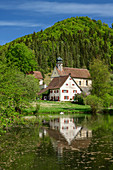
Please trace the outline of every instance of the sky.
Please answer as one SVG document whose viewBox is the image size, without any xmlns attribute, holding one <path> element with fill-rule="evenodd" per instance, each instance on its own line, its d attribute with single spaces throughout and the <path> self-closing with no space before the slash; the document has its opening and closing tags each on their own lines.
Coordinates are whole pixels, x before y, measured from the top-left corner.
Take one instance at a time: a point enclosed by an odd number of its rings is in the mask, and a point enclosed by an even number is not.
<svg viewBox="0 0 113 170">
<path fill-rule="evenodd" d="M 100 20 L 104 23 L 108 24 L 110 28 L 113 21 L 113 0 L 61 0 L 0 0 L 0 45 L 2 45 L 22 36 L 30 34 L 34 32 L 39 32 L 42 28 L 43 30 L 53 25 L 57 22 L 65 19 L 68 18 L 79 16 L 87 16 L 92 19 L 99 20 Z"/>
</svg>

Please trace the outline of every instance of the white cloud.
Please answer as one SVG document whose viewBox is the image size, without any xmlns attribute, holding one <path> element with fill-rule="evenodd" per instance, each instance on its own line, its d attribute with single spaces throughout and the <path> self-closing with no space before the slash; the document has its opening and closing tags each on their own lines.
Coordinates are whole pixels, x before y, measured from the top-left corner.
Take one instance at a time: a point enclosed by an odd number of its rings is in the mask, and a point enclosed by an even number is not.
<svg viewBox="0 0 113 170">
<path fill-rule="evenodd" d="M 18 10 L 16 9 L 21 10 L 35 12 L 46 14 L 79 14 L 77 15 L 82 14 L 80 15 L 94 14 L 100 16 L 104 16 L 108 17 L 113 16 L 113 3 L 109 4 L 110 3 L 102 4 L 90 4 L 74 3 L 70 2 L 66 3 L 62 2 L 58 2 L 40 1 L 33 1 L 29 2 L 11 3 L 8 5 L 9 4 L 5 5 L 1 4 L 0 7 L 0 9 L 5 9 Z"/>
<path fill-rule="evenodd" d="M 28 11 L 46 14 L 79 14 L 84 15 L 91 14 L 89 15 L 94 14 L 100 16 L 110 17 L 113 16 L 113 3 L 99 4 L 91 4 L 67 2 L 58 2 L 40 1 L 36 1 L 26 2 L 23 0 L 23 3 L 22 1 L 18 2 L 10 2 L 10 4 L 5 4 L 1 3 L 0 5 L 0 9 L 8 10 L 19 10 Z"/>
<path fill-rule="evenodd" d="M 41 27 L 44 25 L 32 23 L 28 22 L 24 22 L 12 21 L 0 21 L 0 26 L 13 26 L 26 27 Z"/>
<path fill-rule="evenodd" d="M 54 2 L 50 2 L 42 1 L 44 2 L 38 1 L 40 2 L 25 3 L 18 6 L 19 9 L 28 10 L 38 12 L 46 13 L 61 14 L 96 14 L 100 16 L 110 16 L 112 15 L 113 17 L 113 4 L 89 4 L 73 3 L 66 3 Z"/>
</svg>

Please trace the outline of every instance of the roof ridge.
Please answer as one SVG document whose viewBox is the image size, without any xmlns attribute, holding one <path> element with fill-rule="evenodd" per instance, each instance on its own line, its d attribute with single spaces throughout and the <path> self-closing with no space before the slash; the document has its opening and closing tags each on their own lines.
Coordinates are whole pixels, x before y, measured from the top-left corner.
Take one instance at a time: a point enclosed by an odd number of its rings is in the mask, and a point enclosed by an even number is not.
<svg viewBox="0 0 113 170">
<path fill-rule="evenodd" d="M 78 68 L 66 67 L 62 67 L 64 68 L 75 69 L 80 69 L 83 70 L 81 69 L 85 70 L 89 70 L 87 69 L 82 68 Z"/>
</svg>

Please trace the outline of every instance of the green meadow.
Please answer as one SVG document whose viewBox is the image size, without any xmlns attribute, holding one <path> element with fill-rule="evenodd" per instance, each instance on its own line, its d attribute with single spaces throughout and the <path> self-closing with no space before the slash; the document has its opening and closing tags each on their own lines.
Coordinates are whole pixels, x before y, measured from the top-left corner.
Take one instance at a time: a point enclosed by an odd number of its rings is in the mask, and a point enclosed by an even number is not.
<svg viewBox="0 0 113 170">
<path fill-rule="evenodd" d="M 68 114 L 69 113 L 85 113 L 90 112 L 90 106 L 86 105 L 80 105 L 73 103 L 69 102 L 65 102 L 51 101 L 41 101 L 43 100 L 36 102 L 32 103 L 32 107 L 28 109 L 25 109 L 23 112 L 27 114 L 33 114 L 35 110 L 36 104 L 39 104 L 40 106 L 39 110 L 38 111 L 39 114 L 46 113 L 58 113 L 63 112 Z"/>
</svg>

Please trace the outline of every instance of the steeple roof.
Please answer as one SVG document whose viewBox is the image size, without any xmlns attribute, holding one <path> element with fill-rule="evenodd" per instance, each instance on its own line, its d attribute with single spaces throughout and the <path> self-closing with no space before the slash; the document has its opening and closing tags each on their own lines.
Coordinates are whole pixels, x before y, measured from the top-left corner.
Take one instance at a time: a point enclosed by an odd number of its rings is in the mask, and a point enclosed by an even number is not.
<svg viewBox="0 0 113 170">
<path fill-rule="evenodd" d="M 60 57 L 58 57 L 56 61 L 58 63 L 63 63 L 63 59 Z"/>
</svg>

